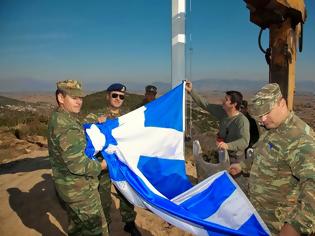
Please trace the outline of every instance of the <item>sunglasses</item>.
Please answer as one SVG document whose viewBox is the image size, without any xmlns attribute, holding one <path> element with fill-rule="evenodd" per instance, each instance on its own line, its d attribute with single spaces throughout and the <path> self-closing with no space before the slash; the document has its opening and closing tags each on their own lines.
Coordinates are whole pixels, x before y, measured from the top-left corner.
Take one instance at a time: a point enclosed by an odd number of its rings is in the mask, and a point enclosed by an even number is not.
<svg viewBox="0 0 315 236">
<path fill-rule="evenodd" d="M 120 94 L 114 93 L 112 93 L 111 96 L 113 98 L 117 98 L 118 96 L 120 100 L 124 100 L 125 96 Z"/>
</svg>

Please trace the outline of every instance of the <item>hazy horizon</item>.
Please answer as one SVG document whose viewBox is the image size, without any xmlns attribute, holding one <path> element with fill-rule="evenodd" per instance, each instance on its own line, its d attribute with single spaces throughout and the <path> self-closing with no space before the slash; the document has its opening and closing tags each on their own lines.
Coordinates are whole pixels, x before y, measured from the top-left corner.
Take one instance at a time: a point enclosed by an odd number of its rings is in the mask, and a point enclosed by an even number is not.
<svg viewBox="0 0 315 236">
<path fill-rule="evenodd" d="M 239 80 L 231 79 L 205 79 L 193 81 L 194 89 L 202 91 L 225 91 L 229 90 L 250 91 L 256 91 L 265 84 L 269 81 L 261 80 L 254 80 L 256 81 L 237 79 Z M 24 87 L 27 85 L 20 83 L 18 87 L 16 87 L 6 90 L 0 88 L 0 94 L 11 93 L 55 93 L 55 83 L 47 84 L 42 81 L 41 83 L 31 87 Z M 296 92 L 310 92 L 314 93 L 315 89 L 315 81 L 299 80 L 296 83 Z M 83 86 L 84 90 L 89 93 L 94 92 L 106 90 L 110 83 L 104 82 L 84 83 Z M 127 91 L 132 92 L 140 93 L 144 92 L 145 87 L 149 83 L 143 82 L 123 82 L 127 87 Z M 165 93 L 171 89 L 171 82 L 154 82 L 149 84 L 154 84 L 158 89 L 158 93 Z M 29 82 L 23 81 L 27 84 Z"/>
</svg>

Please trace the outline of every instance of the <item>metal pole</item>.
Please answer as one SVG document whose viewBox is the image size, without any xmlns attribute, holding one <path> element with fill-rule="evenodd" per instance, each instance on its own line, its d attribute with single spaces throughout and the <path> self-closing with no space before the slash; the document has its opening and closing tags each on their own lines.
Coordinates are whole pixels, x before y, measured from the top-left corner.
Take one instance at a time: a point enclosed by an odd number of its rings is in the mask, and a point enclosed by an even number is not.
<svg viewBox="0 0 315 236">
<path fill-rule="evenodd" d="M 185 20 L 186 4 L 185 0 L 172 0 L 172 68 L 172 88 L 176 87 L 181 81 L 185 79 L 185 45 L 186 41 L 185 34 Z"/>
</svg>

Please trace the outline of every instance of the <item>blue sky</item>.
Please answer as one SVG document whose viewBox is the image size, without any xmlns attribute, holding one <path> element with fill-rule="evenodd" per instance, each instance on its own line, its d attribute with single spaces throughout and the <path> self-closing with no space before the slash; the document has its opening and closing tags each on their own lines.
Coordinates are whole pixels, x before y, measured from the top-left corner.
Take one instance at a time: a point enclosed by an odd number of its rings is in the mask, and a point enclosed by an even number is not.
<svg viewBox="0 0 315 236">
<path fill-rule="evenodd" d="M 89 88 L 93 88 L 92 84 L 98 85 L 121 81 L 126 82 L 148 83 L 157 82 L 171 82 L 171 0 L 93 0 L 89 1 L 73 0 L 0 0 L 0 78 L 1 86 L 0 91 L 9 90 L 20 90 L 22 85 L 28 91 L 30 86 L 38 89 L 51 90 L 47 86 L 54 86 L 56 81 L 71 78 L 80 80 Z M 193 47 L 192 66 L 192 80 L 207 79 L 233 79 L 268 80 L 268 68 L 263 55 L 258 48 L 257 41 L 259 28 L 249 21 L 249 11 L 243 1 L 228 1 L 192 0 L 192 15 L 187 17 L 187 31 L 192 33 L 192 41 L 186 42 Z M 304 47 L 302 53 L 298 53 L 296 66 L 297 80 L 315 80 L 315 0 L 306 0 L 308 16 L 304 29 Z M 263 36 L 265 49 L 268 45 L 268 33 L 266 30 Z"/>
</svg>

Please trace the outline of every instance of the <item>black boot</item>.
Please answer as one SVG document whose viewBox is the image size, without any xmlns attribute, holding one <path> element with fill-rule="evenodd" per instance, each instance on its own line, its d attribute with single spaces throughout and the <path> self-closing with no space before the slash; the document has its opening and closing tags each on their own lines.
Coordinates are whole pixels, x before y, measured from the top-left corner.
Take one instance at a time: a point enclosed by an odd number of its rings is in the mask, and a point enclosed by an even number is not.
<svg viewBox="0 0 315 236">
<path fill-rule="evenodd" d="M 131 236 L 141 236 L 141 234 L 139 230 L 137 228 L 134 222 L 127 222 L 124 227 L 124 231 L 130 233 Z"/>
</svg>

